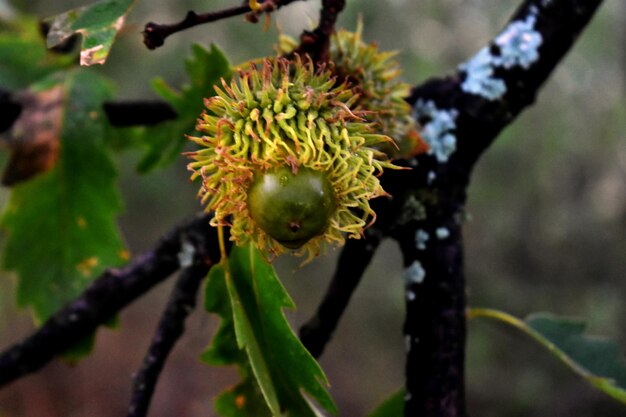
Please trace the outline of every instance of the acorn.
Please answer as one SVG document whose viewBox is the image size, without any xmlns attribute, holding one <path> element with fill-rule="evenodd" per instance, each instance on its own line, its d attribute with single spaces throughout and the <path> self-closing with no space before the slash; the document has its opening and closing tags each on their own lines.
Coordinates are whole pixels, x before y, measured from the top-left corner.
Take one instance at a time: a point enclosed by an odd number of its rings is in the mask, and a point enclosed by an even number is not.
<svg viewBox="0 0 626 417">
<path fill-rule="evenodd" d="M 345 82 L 338 82 L 327 67 L 316 68 L 310 59 L 297 57 L 291 61 L 284 58 L 265 59 L 260 67 L 253 63 L 247 70 L 242 70 L 228 83 L 223 79 L 220 86 L 215 86 L 216 95 L 205 100 L 206 110 L 198 120 L 196 128 L 203 136 L 189 138 L 202 148 L 187 155 L 194 161 L 187 166 L 193 172 L 192 179 L 203 178 L 199 196 L 207 211 L 213 211 L 212 226 L 230 226 L 231 240 L 241 243 L 251 240 L 272 256 L 289 251 L 312 258 L 329 244 L 344 244 L 345 237 L 360 238 L 364 229 L 374 221 L 375 215 L 369 204 L 369 200 L 386 194 L 377 178 L 385 168 L 395 168 L 386 155 L 375 147 L 391 141 L 389 137 L 374 131 L 374 124 L 365 120 L 363 112 L 352 108 L 357 98 Z"/>
<path fill-rule="evenodd" d="M 336 207 L 334 190 L 325 172 L 306 168 L 300 169 L 295 175 L 289 167 L 281 167 L 257 176 L 250 185 L 247 196 L 248 209 L 251 217 L 265 232 L 282 245 L 290 249 L 298 249 L 313 237 L 323 234 Z"/>
</svg>

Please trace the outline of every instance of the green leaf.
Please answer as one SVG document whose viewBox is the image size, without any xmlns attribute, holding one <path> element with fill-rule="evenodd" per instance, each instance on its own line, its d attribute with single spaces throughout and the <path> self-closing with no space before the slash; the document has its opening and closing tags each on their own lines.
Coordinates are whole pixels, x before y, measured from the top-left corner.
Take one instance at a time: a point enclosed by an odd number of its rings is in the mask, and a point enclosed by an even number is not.
<svg viewBox="0 0 626 417">
<path fill-rule="evenodd" d="M 57 104 L 62 106 L 58 140 L 60 148 L 53 168 L 31 180 L 14 187 L 0 223 L 6 235 L 2 261 L 4 268 L 15 271 L 18 277 L 17 294 L 18 305 L 32 307 L 36 321 L 43 321 L 69 300 L 77 295 L 107 267 L 118 265 L 127 257 L 115 221 L 117 215 L 121 210 L 121 202 L 115 186 L 116 172 L 103 140 L 105 117 L 101 110 L 102 101 L 111 97 L 111 86 L 95 75 L 84 71 L 71 71 L 41 83 L 32 90 L 61 89 L 62 99 Z"/>
<path fill-rule="evenodd" d="M 368 417 L 404 417 L 405 392 L 404 388 L 399 390 L 393 394 L 377 407 L 373 412 L 368 415 Z"/>
<path fill-rule="evenodd" d="M 159 166 L 167 164 L 179 157 L 182 149 L 187 141 L 183 135 L 193 133 L 197 119 L 204 109 L 204 98 L 214 95 L 213 85 L 219 83 L 221 78 L 229 77 L 230 73 L 229 63 L 222 51 L 213 44 L 209 51 L 197 44 L 192 46 L 192 56 L 186 60 L 186 66 L 189 77 L 190 83 L 183 86 L 180 91 L 170 86 L 162 79 L 155 79 L 152 84 L 155 91 L 175 109 L 178 114 L 178 118 L 152 127 L 144 128 L 144 139 L 147 151 L 138 168 L 142 172 L 146 172 Z"/>
<path fill-rule="evenodd" d="M 209 51 L 197 43 L 192 46 L 192 55 L 185 61 L 186 68 L 190 83 L 182 86 L 181 90 L 179 91 L 167 85 L 163 79 L 156 79 L 153 84 L 155 91 L 171 104 L 177 111 L 183 114 L 191 112 L 194 122 L 199 114 L 199 110 L 204 109 L 203 98 L 214 95 L 213 85 L 220 83 L 220 79 L 229 76 L 231 72 L 229 63 L 224 54 L 216 45 L 212 44 Z"/>
<path fill-rule="evenodd" d="M 232 412 L 226 416 L 258 416 L 267 414 L 238 414 L 234 411 L 244 412 L 236 405 L 255 404 L 259 400 L 246 397 L 241 397 L 242 393 L 253 393 L 257 386 L 273 416 L 285 415 L 297 417 L 313 417 L 319 415 L 304 393 L 308 395 L 326 410 L 336 413 L 336 407 L 326 389 L 327 380 L 318 364 L 301 343 L 290 327 L 283 313 L 283 308 L 295 308 L 293 303 L 271 267 L 252 245 L 243 248 L 233 247 L 226 270 L 221 267 L 211 274 L 207 288 L 206 306 L 208 311 L 217 312 L 223 317 L 222 324 L 211 345 L 203 357 L 210 363 L 238 363 L 244 381 L 233 390 L 238 395 L 224 394 L 217 399 L 220 404 L 228 403 Z M 230 300 L 229 306 L 225 306 L 225 300 Z M 238 352 L 245 352 L 244 358 Z"/>
<path fill-rule="evenodd" d="M 9 22 L 2 22 L 0 30 L 0 86 L 16 90 L 24 88 L 50 74 L 73 63 L 74 57 L 55 54 L 46 49 L 45 43 L 39 31 L 39 26 L 36 19 L 28 18 L 20 18 Z"/>
<path fill-rule="evenodd" d="M 205 309 L 209 312 L 218 314 L 222 320 L 209 348 L 201 356 L 201 360 L 210 365 L 227 365 L 238 364 L 242 381 L 238 385 L 223 392 L 215 399 L 215 408 L 221 417 L 270 417 L 271 413 L 255 380 L 245 351 L 238 346 L 235 333 L 230 297 L 226 285 L 226 277 L 223 265 L 219 264 L 213 267 L 209 273 L 205 290 Z"/>
<path fill-rule="evenodd" d="M 242 381 L 236 386 L 221 393 L 215 400 L 215 409 L 220 417 L 271 417 L 272 415 L 266 404 L 263 396 L 253 376 L 250 374 L 244 377 Z"/>
<path fill-rule="evenodd" d="M 86 66 L 105 63 L 116 36 L 123 26 L 126 17 L 131 8 L 134 0 L 102 0 L 91 5 L 80 7 L 46 19 L 51 26 L 47 36 L 47 44 L 50 48 L 60 44 L 74 34 L 82 34 L 82 41 L 80 57 L 80 64 Z"/>
<path fill-rule="evenodd" d="M 212 267 L 209 273 L 205 290 L 205 311 L 218 314 L 222 319 L 219 327 L 208 349 L 202 354 L 201 359 L 211 365 L 225 365 L 246 363 L 246 358 L 245 353 L 238 347 L 234 330 L 233 321 L 233 315 L 225 279 L 225 273 L 222 263 Z"/>
<path fill-rule="evenodd" d="M 558 317 L 545 313 L 530 315 L 523 321 L 506 313 L 496 310 L 472 308 L 468 313 L 470 318 L 477 317 L 484 317 L 494 319 L 518 328 L 545 347 L 566 365 L 593 386 L 622 403 L 626 403 L 626 364 L 617 344 L 613 341 L 584 335 L 586 324 L 582 321 Z"/>
</svg>

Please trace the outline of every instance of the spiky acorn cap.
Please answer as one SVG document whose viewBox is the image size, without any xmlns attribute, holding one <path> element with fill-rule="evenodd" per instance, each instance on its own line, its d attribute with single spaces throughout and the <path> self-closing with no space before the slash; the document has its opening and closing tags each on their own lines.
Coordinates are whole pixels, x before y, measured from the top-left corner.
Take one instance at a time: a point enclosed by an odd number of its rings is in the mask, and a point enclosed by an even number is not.
<svg viewBox="0 0 626 417">
<path fill-rule="evenodd" d="M 331 38 L 329 53 L 332 73 L 340 80 L 345 80 L 358 97 L 353 106 L 355 110 L 361 110 L 367 119 L 376 124 L 376 130 L 389 136 L 394 140 L 395 146 L 391 143 L 386 143 L 376 146 L 393 158 L 406 158 L 428 151 L 428 146 L 419 135 L 416 121 L 412 116 L 411 106 L 404 100 L 410 95 L 410 85 L 399 80 L 401 72 L 399 63 L 395 60 L 396 52 L 380 52 L 376 44 L 365 43 L 362 38 L 362 24 L 359 20 L 355 33 L 340 28 Z M 281 35 L 277 49 L 279 53 L 289 53 L 297 47 L 297 42 L 289 36 Z"/>
<path fill-rule="evenodd" d="M 360 238 L 364 229 L 376 216 L 368 200 L 385 194 L 377 177 L 386 168 L 394 168 L 385 154 L 373 147 L 391 141 L 389 137 L 373 132 L 371 123 L 366 122 L 359 111 L 350 110 L 358 96 L 344 83 L 338 84 L 327 68 L 316 69 L 311 61 L 297 58 L 292 61 L 282 58 L 267 59 L 258 67 L 252 63 L 248 70 L 242 70 L 227 84 L 223 79 L 221 87 L 215 86 L 216 96 L 205 99 L 206 111 L 199 117 L 196 129 L 204 136 L 189 138 L 203 148 L 188 154 L 193 161 L 187 166 L 193 171 L 192 178 L 202 177 L 202 185 L 199 195 L 207 211 L 215 211 L 211 225 L 230 225 L 231 239 L 237 242 L 253 241 L 274 256 L 288 250 L 260 227 L 251 214 L 248 205 L 249 188 L 263 175 L 271 175 L 286 166 L 294 176 L 300 171 L 319 173 L 325 177 L 332 188 L 334 209 L 323 231 L 299 249 L 298 254 L 317 255 L 326 242 L 343 243 L 345 234 L 352 238 Z"/>
<path fill-rule="evenodd" d="M 362 38 L 362 25 L 360 21 L 355 32 L 340 29 L 332 36 L 330 46 L 330 58 L 334 65 L 333 73 L 340 78 L 346 78 L 359 95 L 358 99 L 355 104 L 355 109 L 369 111 L 368 119 L 376 123 L 381 131 L 393 138 L 398 148 L 383 146 L 384 151 L 395 158 L 412 156 L 425 151 L 425 144 L 418 134 L 415 120 L 411 115 L 411 106 L 404 100 L 410 95 L 410 84 L 401 82 L 398 78 L 401 73 L 400 64 L 393 58 L 398 54 L 394 51 L 388 52 L 379 51 L 377 45 L 365 43 Z"/>
</svg>

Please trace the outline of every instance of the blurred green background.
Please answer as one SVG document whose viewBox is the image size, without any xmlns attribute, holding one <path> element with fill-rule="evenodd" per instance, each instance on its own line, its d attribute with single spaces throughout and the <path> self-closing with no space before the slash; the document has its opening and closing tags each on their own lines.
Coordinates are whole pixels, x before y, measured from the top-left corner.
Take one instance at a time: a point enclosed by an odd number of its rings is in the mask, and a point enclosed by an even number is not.
<svg viewBox="0 0 626 417">
<path fill-rule="evenodd" d="M 508 128 L 480 161 L 470 186 L 465 240 L 469 304 L 477 306 L 500 308 L 520 316 L 540 310 L 588 319 L 591 333 L 611 336 L 626 350 L 626 163 L 626 1 L 606 0 L 592 23 L 538 96 L 537 103 Z M 481 321 L 469 324 L 467 367 L 467 393 L 470 415 L 478 417 L 626 417 L 626 408 L 590 388 L 522 334 L 495 324 Z M 139 366 L 173 283 L 170 279 L 121 314 L 121 329 L 99 331 L 95 353 L 72 368 L 58 362 L 0 391 L 0 417 L 106 417 L 124 415 L 130 397 L 131 375 Z M 404 309 L 402 261 L 394 242 L 386 242 L 375 258 L 321 361 L 343 416 L 360 417 L 403 383 L 404 349 L 402 326 Z M 195 28 L 168 38 L 164 47 L 151 52 L 142 45 L 140 33 L 146 21 L 171 22 L 181 19 L 187 10 L 206 11 L 233 5 L 227 1 L 138 0 L 106 65 L 98 69 L 119 83 L 119 98 L 152 98 L 149 81 L 159 75 L 175 86 L 185 81 L 183 62 L 192 42 L 220 44 L 234 64 L 271 53 L 278 29 L 295 36 L 316 22 L 320 1 L 297 2 L 275 14 L 269 31 L 235 18 Z M 451 72 L 500 30 L 520 1 L 506 0 L 395 0 L 368 2 L 351 0 L 338 25 L 353 29 L 361 13 L 367 41 L 377 41 L 382 49 L 397 49 L 407 82 L 418 83 L 430 77 Z M 119 158 L 120 181 L 127 209 L 119 222 L 133 254 L 151 247 L 158 238 L 181 219 L 200 209 L 182 158 L 170 168 L 141 177 L 133 170 L 140 155 L 128 151 Z M 189 320 L 187 332 L 174 351 L 159 382 L 150 417 L 213 416 L 211 397 L 237 378 L 233 369 L 205 367 L 197 358 L 210 339 L 217 321 L 198 309 Z M 300 308 L 287 314 L 296 327 L 313 313 L 331 274 L 336 257 L 334 253 L 298 270 L 298 260 L 282 258 L 276 262 L 280 275 Z M 16 310 L 12 297 L 15 277 L 0 275 L 0 350 L 30 333 L 33 329 L 28 312 Z M 86 3 L 82 1 L 0 0 L 0 13 L 7 13 L 10 7 L 45 17 Z M 6 201 L 7 189 L 2 189 L 0 198 Z"/>
</svg>

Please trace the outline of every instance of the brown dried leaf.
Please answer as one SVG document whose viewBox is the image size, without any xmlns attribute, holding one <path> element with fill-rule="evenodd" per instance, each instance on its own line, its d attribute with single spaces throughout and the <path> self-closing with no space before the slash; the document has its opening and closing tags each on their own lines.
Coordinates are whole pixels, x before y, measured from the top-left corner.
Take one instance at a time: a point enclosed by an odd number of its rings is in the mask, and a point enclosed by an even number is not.
<svg viewBox="0 0 626 417">
<path fill-rule="evenodd" d="M 2 184 L 6 186 L 12 186 L 49 170 L 54 166 L 58 158 L 61 129 L 62 125 L 64 90 L 61 85 L 48 90 L 37 92 L 27 91 L 18 95 L 17 99 L 22 106 L 22 112 L 8 133 L 0 137 L 3 144 L 7 145 L 11 152 L 10 159 L 2 178 Z"/>
</svg>

